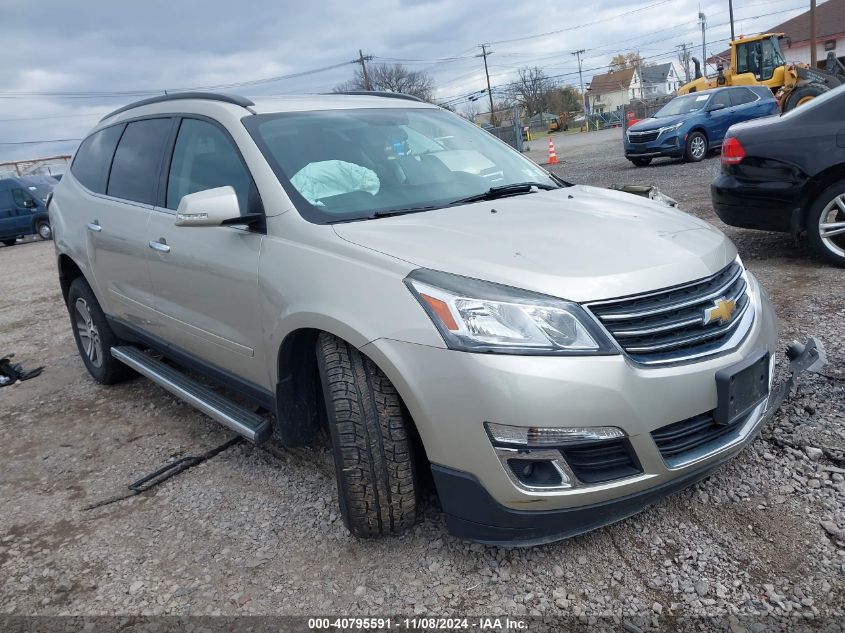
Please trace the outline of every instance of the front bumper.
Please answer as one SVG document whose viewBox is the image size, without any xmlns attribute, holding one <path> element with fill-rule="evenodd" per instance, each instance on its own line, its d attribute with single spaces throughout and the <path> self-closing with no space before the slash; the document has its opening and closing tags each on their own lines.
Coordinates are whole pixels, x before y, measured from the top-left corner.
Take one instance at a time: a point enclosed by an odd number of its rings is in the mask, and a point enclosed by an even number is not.
<svg viewBox="0 0 845 633">
<path fill-rule="evenodd" d="M 449 530 L 453 535 L 491 545 L 518 546 L 536 545 L 571 537 L 618 521 L 638 513 L 657 500 L 690 486 L 708 475 L 739 452 L 757 436 L 766 421 L 774 414 L 791 390 L 799 374 L 811 368 L 818 368 L 825 363 L 824 351 L 812 337 L 805 347 L 794 342 L 787 351 L 790 362 L 790 376 L 772 389 L 768 399 L 762 403 L 738 432 L 738 437 L 717 453 L 718 457 L 698 466 L 688 468 L 676 477 L 647 489 L 608 501 L 566 509 L 542 511 L 514 510 L 497 503 L 474 476 L 435 464 L 432 470 Z"/>
<path fill-rule="evenodd" d="M 664 137 L 662 134 L 657 140 L 645 143 L 633 143 L 625 139 L 623 143 L 626 159 L 638 158 L 671 157 L 677 158 L 684 156 L 685 144 L 682 138 L 676 134 Z"/>
<path fill-rule="evenodd" d="M 474 537 L 459 525 L 482 525 L 489 513 L 454 491 L 468 488 L 456 480 L 476 482 L 483 493 L 471 492 L 471 498 L 489 498 L 493 508 L 502 508 L 505 516 L 535 517 L 557 516 L 556 530 L 549 527 L 551 519 L 537 518 L 543 530 L 517 533 L 530 540 L 566 537 L 631 514 L 657 498 L 709 472 L 748 443 L 764 420 L 763 410 L 753 412 L 741 429 L 718 449 L 679 464 L 667 465 L 650 432 L 717 408 L 716 372 L 746 359 L 776 351 L 777 325 L 772 309 L 752 275 L 748 276 L 756 319 L 744 339 L 734 350 L 688 364 L 647 368 L 631 362 L 625 355 L 572 357 L 521 356 L 467 353 L 379 338 L 361 349 L 387 374 L 408 407 L 433 468 L 449 526 L 466 537 L 489 541 L 482 530 Z M 499 458 L 484 427 L 484 421 L 513 426 L 566 427 L 614 426 L 623 430 L 641 468 L 639 475 L 565 489 L 535 490 L 517 486 Z M 587 519 L 593 508 L 615 508 L 608 519 Z M 569 521 L 583 521 L 583 525 L 568 525 Z M 446 477 L 443 473 L 460 473 L 457 477 Z"/>
</svg>

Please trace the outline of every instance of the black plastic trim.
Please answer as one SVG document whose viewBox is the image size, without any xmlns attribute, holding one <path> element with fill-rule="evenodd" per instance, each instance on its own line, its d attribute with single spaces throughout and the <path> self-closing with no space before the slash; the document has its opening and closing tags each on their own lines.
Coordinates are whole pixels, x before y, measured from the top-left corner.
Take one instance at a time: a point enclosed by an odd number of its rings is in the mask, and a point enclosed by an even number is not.
<svg viewBox="0 0 845 633">
<path fill-rule="evenodd" d="M 144 345 L 157 352 L 186 369 L 199 373 L 223 387 L 227 388 L 253 403 L 276 414 L 276 403 L 274 393 L 262 387 L 235 375 L 228 371 L 208 363 L 189 353 L 119 318 L 107 316 L 107 320 L 112 329 L 118 337 L 130 342 Z"/>
<path fill-rule="evenodd" d="M 233 95 L 209 92 L 191 91 L 160 95 L 130 103 L 115 110 L 104 116 L 100 121 L 101 122 L 111 117 L 126 111 L 139 107 L 153 104 L 173 101 L 190 99 L 195 100 L 208 100 L 229 103 L 246 108 L 256 105 L 250 99 L 237 95 Z"/>
<path fill-rule="evenodd" d="M 721 459 L 689 472 L 662 484 L 646 490 L 600 503 L 556 510 L 517 510 L 506 507 L 495 501 L 476 477 L 468 473 L 436 464 L 432 464 L 432 472 L 449 532 L 457 537 L 495 546 L 531 546 L 570 538 L 624 519 L 636 514 L 658 500 L 688 487 L 706 476 L 735 455 L 735 451 Z"/>
</svg>

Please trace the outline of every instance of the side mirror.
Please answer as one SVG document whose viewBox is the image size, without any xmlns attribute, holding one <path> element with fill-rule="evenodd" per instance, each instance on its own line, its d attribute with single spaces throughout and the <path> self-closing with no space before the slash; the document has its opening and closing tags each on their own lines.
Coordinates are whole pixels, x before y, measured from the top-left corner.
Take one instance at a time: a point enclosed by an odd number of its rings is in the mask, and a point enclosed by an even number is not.
<svg viewBox="0 0 845 633">
<path fill-rule="evenodd" d="M 37 208 L 37 204 L 34 200 L 30 199 L 26 199 L 23 204 L 24 208 L 31 209 Z"/>
<path fill-rule="evenodd" d="M 707 110 L 709 112 L 720 110 L 725 108 L 726 106 L 725 104 L 719 103 L 715 103 L 708 107 Z"/>
<path fill-rule="evenodd" d="M 186 195 L 181 199 L 176 214 L 175 225 L 189 227 L 206 227 L 221 226 L 226 222 L 240 217 L 240 209 L 236 193 L 231 185 L 206 190 Z"/>
</svg>

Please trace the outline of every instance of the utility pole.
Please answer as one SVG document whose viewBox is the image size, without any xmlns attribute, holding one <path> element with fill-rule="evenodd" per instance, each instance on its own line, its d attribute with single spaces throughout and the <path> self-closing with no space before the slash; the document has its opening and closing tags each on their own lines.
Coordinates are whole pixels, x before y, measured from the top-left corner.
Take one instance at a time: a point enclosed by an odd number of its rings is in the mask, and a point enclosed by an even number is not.
<svg viewBox="0 0 845 633">
<path fill-rule="evenodd" d="M 372 90 L 372 88 L 366 64 L 367 61 L 371 61 L 374 57 L 371 55 L 364 56 L 361 49 L 359 49 L 359 58 L 353 60 L 353 63 L 359 63 L 361 64 L 365 90 L 370 91 Z"/>
<path fill-rule="evenodd" d="M 587 97 L 584 88 L 582 72 L 581 54 L 585 53 L 585 49 L 580 49 L 571 53 L 577 57 L 578 62 L 579 82 L 582 95 L 584 117 L 587 129 L 589 132 L 588 111 Z"/>
<path fill-rule="evenodd" d="M 702 45 L 702 59 L 703 73 L 706 78 L 707 73 L 706 38 L 706 17 L 703 12 L 699 12 L 699 19 L 701 27 Z"/>
<path fill-rule="evenodd" d="M 688 48 L 692 46 L 692 44 L 684 43 L 676 46 L 679 50 L 678 55 L 679 62 L 682 64 L 684 70 L 686 83 L 691 82 L 690 61 L 690 52 Z"/>
<path fill-rule="evenodd" d="M 487 60 L 487 56 L 493 52 L 487 50 L 487 44 L 481 44 L 480 47 L 483 52 L 475 57 L 483 57 L 489 99 L 490 111 L 490 125 L 496 126 L 495 119 L 493 100 L 492 92 L 490 82 Z"/>
<path fill-rule="evenodd" d="M 729 0 L 729 11 L 730 19 L 731 37 L 731 41 L 735 40 L 734 18 L 733 9 L 733 1 Z"/>
<path fill-rule="evenodd" d="M 810 5 L 810 64 L 813 69 L 817 69 L 817 46 L 816 39 L 817 35 L 816 20 L 816 0 L 811 0 Z"/>
</svg>

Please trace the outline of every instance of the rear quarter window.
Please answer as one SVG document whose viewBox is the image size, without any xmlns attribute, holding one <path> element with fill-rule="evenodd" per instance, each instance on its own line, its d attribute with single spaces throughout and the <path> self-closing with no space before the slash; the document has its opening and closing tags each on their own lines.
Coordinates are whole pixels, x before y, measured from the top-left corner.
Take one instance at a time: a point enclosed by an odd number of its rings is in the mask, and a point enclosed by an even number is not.
<svg viewBox="0 0 845 633">
<path fill-rule="evenodd" d="M 86 188 L 96 193 L 105 193 L 107 179 L 113 155 L 124 127 L 122 124 L 100 130 L 86 138 L 81 144 L 76 154 L 71 167 L 71 172 L 78 181 Z"/>
</svg>

